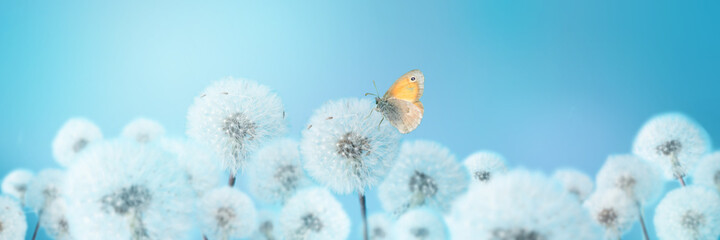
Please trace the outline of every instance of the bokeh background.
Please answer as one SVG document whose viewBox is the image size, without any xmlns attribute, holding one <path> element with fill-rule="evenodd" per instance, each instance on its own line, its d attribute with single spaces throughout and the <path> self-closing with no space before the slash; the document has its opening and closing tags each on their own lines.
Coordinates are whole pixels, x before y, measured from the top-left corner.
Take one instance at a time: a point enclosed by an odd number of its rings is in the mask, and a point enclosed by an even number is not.
<svg viewBox="0 0 720 240">
<path fill-rule="evenodd" d="M 714 138 L 720 139 L 720 18 L 718 1 L 473 1 L 462 2 L 414 1 L 132 1 L 49 1 L 5 0 L 0 2 L 0 177 L 19 167 L 35 170 L 59 166 L 52 159 L 50 144 L 57 130 L 70 117 L 83 116 L 95 121 L 109 138 L 118 136 L 123 125 L 139 115 L 160 121 L 171 136 L 184 136 L 187 109 L 196 95 L 211 82 L 226 76 L 254 79 L 275 89 L 285 102 L 291 137 L 298 138 L 313 110 L 329 99 L 363 96 L 364 92 L 374 92 L 373 79 L 383 91 L 399 76 L 414 67 L 423 70 L 427 79 L 423 100 L 426 110 L 422 125 L 404 138 L 437 140 L 452 149 L 460 161 L 475 150 L 488 149 L 503 153 L 512 164 L 549 173 L 559 167 L 574 167 L 594 176 L 608 154 L 629 152 L 637 130 L 650 116 L 667 111 L 681 111 L 695 118 Z M 338 196 L 353 221 L 353 238 L 358 235 L 359 212 L 355 195 Z M 369 191 L 369 213 L 382 210 L 374 191 Z M 641 238 L 638 224 L 627 238 Z M 29 214 L 29 232 L 36 221 L 33 214 Z M 648 217 L 652 229 L 652 209 Z"/>
</svg>

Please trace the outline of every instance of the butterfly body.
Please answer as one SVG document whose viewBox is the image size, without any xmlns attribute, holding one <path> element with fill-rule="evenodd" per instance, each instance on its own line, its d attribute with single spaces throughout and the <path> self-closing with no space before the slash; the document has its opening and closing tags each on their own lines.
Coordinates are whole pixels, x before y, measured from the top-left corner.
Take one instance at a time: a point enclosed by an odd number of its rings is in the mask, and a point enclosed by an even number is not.
<svg viewBox="0 0 720 240">
<path fill-rule="evenodd" d="M 419 126 L 423 116 L 424 108 L 419 99 L 422 95 L 424 90 L 424 76 L 420 70 L 413 70 L 399 77 L 382 97 L 376 97 L 376 110 L 382 114 L 384 118 L 388 120 L 399 132 L 405 134 L 411 132 Z"/>
</svg>

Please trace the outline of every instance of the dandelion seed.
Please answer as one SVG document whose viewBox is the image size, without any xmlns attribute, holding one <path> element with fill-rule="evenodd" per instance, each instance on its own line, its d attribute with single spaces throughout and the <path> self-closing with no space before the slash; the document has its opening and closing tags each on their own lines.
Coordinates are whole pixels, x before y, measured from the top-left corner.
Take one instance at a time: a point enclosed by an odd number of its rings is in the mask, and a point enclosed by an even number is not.
<svg viewBox="0 0 720 240">
<path fill-rule="evenodd" d="M 125 138 L 130 139 L 142 144 L 149 143 L 161 138 L 165 134 L 165 130 L 163 126 L 159 123 L 153 120 L 148 119 L 144 118 L 137 118 L 132 121 L 126 125 L 122 131 L 121 136 Z"/>
<path fill-rule="evenodd" d="M 288 199 L 294 195 L 296 191 L 312 184 L 310 179 L 306 176 L 301 164 L 298 146 L 298 142 L 288 139 L 283 139 L 273 143 L 258 151 L 250 165 L 253 171 L 248 172 L 248 180 L 250 192 L 261 201 L 272 204 L 277 203 L 283 203 Z"/>
<path fill-rule="evenodd" d="M 34 175 L 31 171 L 23 169 L 14 170 L 4 177 L 1 187 L 2 189 L 2 193 L 12 196 L 19 200 L 24 205 L 26 191 L 29 184 L 33 179 Z"/>
<path fill-rule="evenodd" d="M 471 155 L 463 162 L 470 175 L 473 179 L 472 183 L 486 183 L 490 181 L 495 175 L 505 173 L 507 170 L 506 166 L 506 162 L 503 156 L 497 153 L 488 151 L 481 151 L 483 152 L 478 152 Z"/>
<path fill-rule="evenodd" d="M 707 155 L 701 160 L 696 169 L 693 175 L 693 182 L 696 184 L 706 186 L 720 191 L 720 152 L 714 152 L 714 153 Z"/>
<path fill-rule="evenodd" d="M 184 181 L 187 176 L 184 171 L 169 154 L 153 146 L 142 147 L 129 142 L 119 141 L 111 141 L 97 144 L 87 150 L 68 171 L 64 189 L 68 207 L 67 214 L 71 235 L 79 239 L 179 239 L 185 237 L 191 225 L 191 216 L 194 197 L 192 188 Z"/>
<path fill-rule="evenodd" d="M 256 218 L 257 214 L 252 200 L 245 194 L 233 188 L 227 187 L 222 187 L 208 192 L 200 201 L 198 208 L 203 232 L 213 239 L 227 240 L 233 238 L 244 238 L 249 236 L 256 229 Z"/>
<path fill-rule="evenodd" d="M 229 78 L 214 83 L 204 90 L 201 97 L 196 98 L 188 111 L 188 125 L 187 134 L 196 141 L 210 146 L 222 160 L 224 168 L 231 173 L 231 178 L 244 168 L 247 156 L 256 150 L 265 142 L 283 133 L 286 128 L 282 115 L 283 107 L 280 98 L 267 87 L 250 80 L 237 80 Z"/>
<path fill-rule="evenodd" d="M 513 170 L 496 178 L 488 184 L 474 186 L 454 204 L 452 212 L 449 216 L 453 223 L 457 223 L 452 232 L 453 239 L 468 240 L 472 239 L 489 240 L 542 239 L 572 240 L 581 239 L 598 239 L 598 230 L 591 221 L 587 212 L 574 197 L 567 193 L 554 181 L 541 174 L 522 170 Z"/>
<path fill-rule="evenodd" d="M 284 238 L 288 240 L 295 240 L 299 239 L 308 240 L 317 240 L 346 239 L 349 235 L 350 220 L 339 202 L 327 190 L 319 188 L 309 188 L 300 191 L 286 203 L 281 212 L 280 219 L 280 224 Z"/>
<path fill-rule="evenodd" d="M 64 199 L 57 199 L 51 203 L 44 209 L 42 214 L 40 217 L 40 222 L 44 229 L 46 233 L 54 239 L 61 240 L 67 240 L 74 239 L 70 234 L 70 228 L 67 216 L 67 207 Z"/>
<path fill-rule="evenodd" d="M 662 168 L 666 179 L 674 178 L 679 180 L 684 187 L 684 178 L 687 174 L 687 172 L 695 166 L 700 157 L 708 151 L 710 147 L 710 140 L 705 131 L 702 127 L 689 118 L 681 114 L 675 113 L 670 113 L 654 117 L 643 126 L 636 137 L 633 149 L 634 153 L 639 156 L 654 163 Z"/>
<path fill-rule="evenodd" d="M 467 189 L 469 178 L 468 174 L 446 147 L 434 142 L 426 141 L 405 142 L 401 148 L 398 161 L 379 188 L 379 196 L 384 209 L 398 216 L 412 208 L 422 206 L 427 206 L 444 212 L 448 210 L 452 201 Z"/>
<path fill-rule="evenodd" d="M 252 240 L 278 240 L 282 239 L 282 235 L 280 227 L 278 220 L 278 213 L 274 211 L 266 210 L 262 210 L 258 212 L 258 217 L 257 226 L 254 232 L 250 238 Z"/>
<path fill-rule="evenodd" d="M 622 189 L 614 188 L 608 188 L 599 190 L 592 194 L 584 204 L 589 211 L 592 219 L 605 229 L 605 239 L 618 239 L 631 228 L 638 215 L 637 205 L 634 200 L 627 195 Z"/>
<path fill-rule="evenodd" d="M 26 205 L 38 213 L 42 212 L 46 208 L 55 200 L 62 196 L 61 184 L 65 178 L 65 171 L 54 169 L 48 169 L 40 172 L 38 175 L 28 186 L 26 194 Z"/>
<path fill-rule="evenodd" d="M 76 156 L 91 144 L 100 140 L 103 138 L 101 131 L 95 124 L 88 120 L 83 118 L 71 118 L 64 124 L 57 134 L 52 144 L 53 155 L 56 161 L 61 165 L 68 168 L 75 160 Z"/>
<path fill-rule="evenodd" d="M 591 194 L 593 190 L 594 184 L 591 178 L 584 173 L 580 171 L 573 169 L 559 169 L 554 172 L 552 178 L 558 180 L 566 191 L 573 195 L 577 197 L 580 202 L 583 202 Z"/>
<path fill-rule="evenodd" d="M 448 236 L 445 223 L 442 218 L 430 209 L 422 208 L 411 210 L 398 219 L 397 223 L 395 224 L 394 231 L 395 239 L 420 240 L 444 240 L 448 238 Z"/>
<path fill-rule="evenodd" d="M 392 237 L 393 223 L 387 215 L 383 213 L 375 213 L 377 214 L 370 215 L 368 219 L 369 239 L 372 240 L 382 240 L 391 239 Z"/>
<path fill-rule="evenodd" d="M 190 140 L 164 138 L 159 141 L 162 148 L 175 156 L 179 165 L 183 168 L 186 173 L 186 179 L 195 192 L 197 196 L 201 196 L 206 192 L 218 186 L 220 182 L 220 177 L 223 171 L 214 154 L 208 149 L 202 145 Z"/>
<path fill-rule="evenodd" d="M 720 197 L 716 191 L 702 186 L 688 186 L 688 187 L 673 190 L 667 194 L 663 200 L 659 203 L 656 209 L 654 219 L 655 226 L 659 239 L 685 240 L 708 239 L 718 239 L 720 235 Z"/>
<path fill-rule="evenodd" d="M 0 239 L 7 240 L 20 240 L 24 239 L 27 228 L 26 218 L 24 213 L 19 203 L 15 200 L 7 196 L 0 196 Z"/>
</svg>

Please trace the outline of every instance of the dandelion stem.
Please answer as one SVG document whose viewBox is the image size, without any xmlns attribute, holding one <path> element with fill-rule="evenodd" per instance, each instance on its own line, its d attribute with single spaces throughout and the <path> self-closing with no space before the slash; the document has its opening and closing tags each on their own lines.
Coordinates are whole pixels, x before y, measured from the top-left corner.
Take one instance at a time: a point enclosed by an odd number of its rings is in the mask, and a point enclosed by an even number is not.
<svg viewBox="0 0 720 240">
<path fill-rule="evenodd" d="M 639 215 L 639 220 L 642 228 L 643 234 L 645 240 L 649 240 L 649 238 L 646 226 L 644 221 L 643 210 L 641 204 L 638 202 L 636 202 L 636 204 L 638 208 Z"/>
<path fill-rule="evenodd" d="M 679 176 L 678 179 L 682 186 L 685 187 L 686 185 L 686 184 L 682 176 Z"/>
<path fill-rule="evenodd" d="M 208 237 L 207 239 L 206 235 L 203 234 L 203 240 L 208 240 Z"/>
<path fill-rule="evenodd" d="M 40 221 L 38 218 L 38 222 L 36 224 L 32 238 L 32 240 L 35 240 L 39 229 Z"/>
<path fill-rule="evenodd" d="M 366 199 L 364 194 L 363 193 L 359 193 L 359 198 L 361 214 L 362 219 L 363 223 L 363 238 L 364 240 L 368 240 L 368 231 L 366 209 Z"/>
<path fill-rule="evenodd" d="M 230 187 L 234 187 L 234 186 L 236 182 L 236 175 L 231 173 L 229 179 L 228 183 Z"/>
</svg>

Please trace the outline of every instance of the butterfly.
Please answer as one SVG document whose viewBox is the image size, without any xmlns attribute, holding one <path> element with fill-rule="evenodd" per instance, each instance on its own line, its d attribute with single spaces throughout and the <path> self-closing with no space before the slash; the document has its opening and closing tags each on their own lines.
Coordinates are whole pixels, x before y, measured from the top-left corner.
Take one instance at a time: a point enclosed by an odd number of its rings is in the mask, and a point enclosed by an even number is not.
<svg viewBox="0 0 720 240">
<path fill-rule="evenodd" d="M 408 72 L 398 78 L 395 82 L 382 97 L 371 93 L 365 95 L 375 95 L 376 107 L 374 110 L 379 112 L 384 116 L 380 123 L 386 118 L 400 133 L 407 134 L 418 127 L 422 119 L 424 111 L 423 105 L 418 99 L 423 95 L 424 87 L 424 76 L 422 72 L 416 69 Z"/>
</svg>

